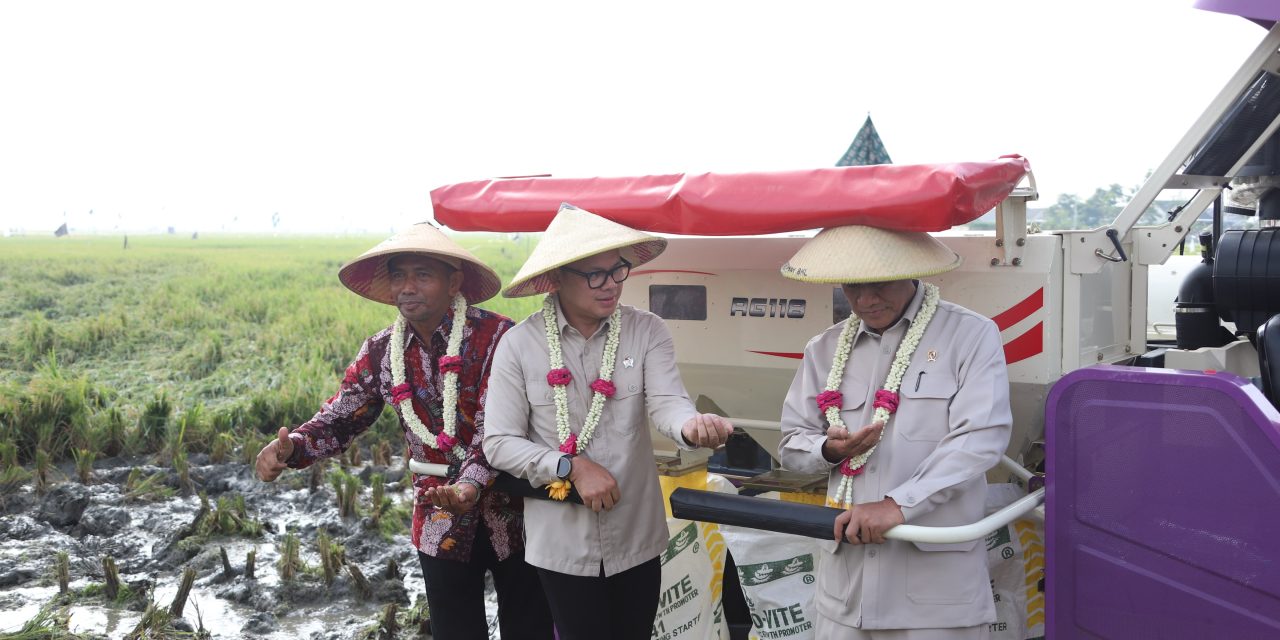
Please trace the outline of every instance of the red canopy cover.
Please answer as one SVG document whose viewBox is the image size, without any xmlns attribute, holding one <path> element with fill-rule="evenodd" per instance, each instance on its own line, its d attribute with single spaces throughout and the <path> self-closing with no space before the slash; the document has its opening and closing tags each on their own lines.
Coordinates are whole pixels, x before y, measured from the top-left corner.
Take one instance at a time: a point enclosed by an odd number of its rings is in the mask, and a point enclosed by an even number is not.
<svg viewBox="0 0 1280 640">
<path fill-rule="evenodd" d="M 577 179 L 543 177 L 484 180 L 443 186 L 431 192 L 436 221 L 458 231 L 532 232 L 545 230 L 564 201 L 633 228 L 653 232 L 692 235 L 757 235 L 856 224 L 911 231 L 940 231 L 972 221 L 991 209 L 1007 196 L 1029 170 L 1028 160 L 1013 154 L 993 161 L 918 165 L 879 165 L 733 174 L 681 174 Z"/>
</svg>

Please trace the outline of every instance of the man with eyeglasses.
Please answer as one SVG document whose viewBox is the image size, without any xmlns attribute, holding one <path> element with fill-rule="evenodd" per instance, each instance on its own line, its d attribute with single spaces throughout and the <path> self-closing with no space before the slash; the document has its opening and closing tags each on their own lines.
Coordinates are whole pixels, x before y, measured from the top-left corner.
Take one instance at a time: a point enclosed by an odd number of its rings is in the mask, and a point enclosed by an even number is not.
<svg viewBox="0 0 1280 640">
<path fill-rule="evenodd" d="M 548 489 L 551 498 L 563 498 L 570 484 L 581 495 L 584 505 L 558 500 L 526 500 L 526 560 L 537 568 L 561 640 L 608 639 L 650 639 L 658 605 L 661 575 L 659 557 L 669 539 L 646 417 L 682 449 L 722 446 L 733 428 L 720 416 L 697 413 L 685 390 L 675 363 L 672 337 L 662 320 L 650 312 L 618 304 L 629 271 L 663 252 L 667 242 L 566 204 L 562 206 L 534 251 L 503 295 L 511 298 L 547 293 L 542 310 L 511 329 L 496 350 L 488 389 L 484 451 L 493 466 Z"/>
</svg>

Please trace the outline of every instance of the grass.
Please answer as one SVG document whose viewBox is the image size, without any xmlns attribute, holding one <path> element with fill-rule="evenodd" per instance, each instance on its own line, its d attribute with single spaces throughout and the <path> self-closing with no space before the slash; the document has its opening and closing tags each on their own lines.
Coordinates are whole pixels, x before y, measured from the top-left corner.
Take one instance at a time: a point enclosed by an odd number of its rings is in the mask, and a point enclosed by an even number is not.
<svg viewBox="0 0 1280 640">
<path fill-rule="evenodd" d="M 396 318 L 393 307 L 368 301 L 346 290 L 335 277 L 340 266 L 383 239 L 378 237 L 243 237 L 202 235 L 199 240 L 168 236 L 135 236 L 124 250 L 116 237 L 0 238 L 0 342 L 0 445 L 14 445 L 17 464 L 32 465 L 42 449 L 53 463 L 70 460 L 82 449 L 100 459 L 122 454 L 161 454 L 167 463 L 180 451 L 216 454 L 221 460 L 239 446 L 241 459 L 248 460 L 280 426 L 293 427 L 309 419 L 336 390 L 344 370 L 367 337 L 389 325 Z M 466 234 L 457 238 L 509 282 L 533 243 L 514 243 L 497 234 Z M 396 452 L 404 446 L 394 413 L 386 409 L 360 443 L 370 451 L 386 442 Z M 481 306 L 519 320 L 537 310 L 536 298 L 510 300 L 499 297 Z"/>
</svg>

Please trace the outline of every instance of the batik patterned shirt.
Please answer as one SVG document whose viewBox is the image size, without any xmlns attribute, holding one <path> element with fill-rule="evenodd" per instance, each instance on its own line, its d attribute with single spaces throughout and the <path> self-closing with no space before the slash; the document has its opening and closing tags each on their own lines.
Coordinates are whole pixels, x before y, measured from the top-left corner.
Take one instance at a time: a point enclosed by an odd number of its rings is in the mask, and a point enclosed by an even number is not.
<svg viewBox="0 0 1280 640">
<path fill-rule="evenodd" d="M 391 326 L 366 340 L 345 374 L 338 393 L 328 400 L 314 417 L 289 434 L 296 445 L 288 466 L 303 469 L 319 459 L 338 455 L 375 422 L 385 404 L 391 404 L 398 415 L 410 453 L 414 460 L 450 465 L 450 478 L 415 475 L 415 503 L 411 538 L 416 549 L 436 558 L 468 562 L 479 523 L 483 521 L 498 559 L 504 559 L 523 548 L 523 501 L 487 488 L 495 474 L 483 454 L 484 406 L 492 357 L 502 335 L 514 325 L 507 317 L 469 306 L 463 333 L 455 436 L 467 452 L 462 460 L 426 445 L 406 426 L 400 406 L 392 402 L 392 380 L 390 356 Z M 412 390 L 411 404 L 417 416 L 433 435 L 440 433 L 443 423 L 443 377 L 437 361 L 445 355 L 454 317 L 452 309 L 426 340 L 410 329 L 404 348 L 405 373 Z M 468 479 L 482 487 L 476 507 L 458 516 L 432 506 L 425 498 L 426 489 Z"/>
</svg>

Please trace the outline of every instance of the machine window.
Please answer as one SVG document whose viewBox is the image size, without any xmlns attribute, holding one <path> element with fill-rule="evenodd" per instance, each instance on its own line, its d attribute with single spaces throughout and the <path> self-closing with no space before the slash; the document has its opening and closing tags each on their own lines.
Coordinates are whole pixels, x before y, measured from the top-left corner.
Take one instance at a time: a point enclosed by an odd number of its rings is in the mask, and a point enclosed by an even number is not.
<svg viewBox="0 0 1280 640">
<path fill-rule="evenodd" d="M 705 321 L 707 317 L 707 300 L 706 287 L 698 285 L 649 285 L 649 303 L 650 311 L 665 319 L 672 320 L 692 320 Z"/>
<path fill-rule="evenodd" d="M 851 315 L 851 308 L 847 299 L 843 293 L 842 287 L 838 286 L 833 288 L 833 302 L 832 306 L 833 312 L 833 324 L 839 323 Z"/>
</svg>

